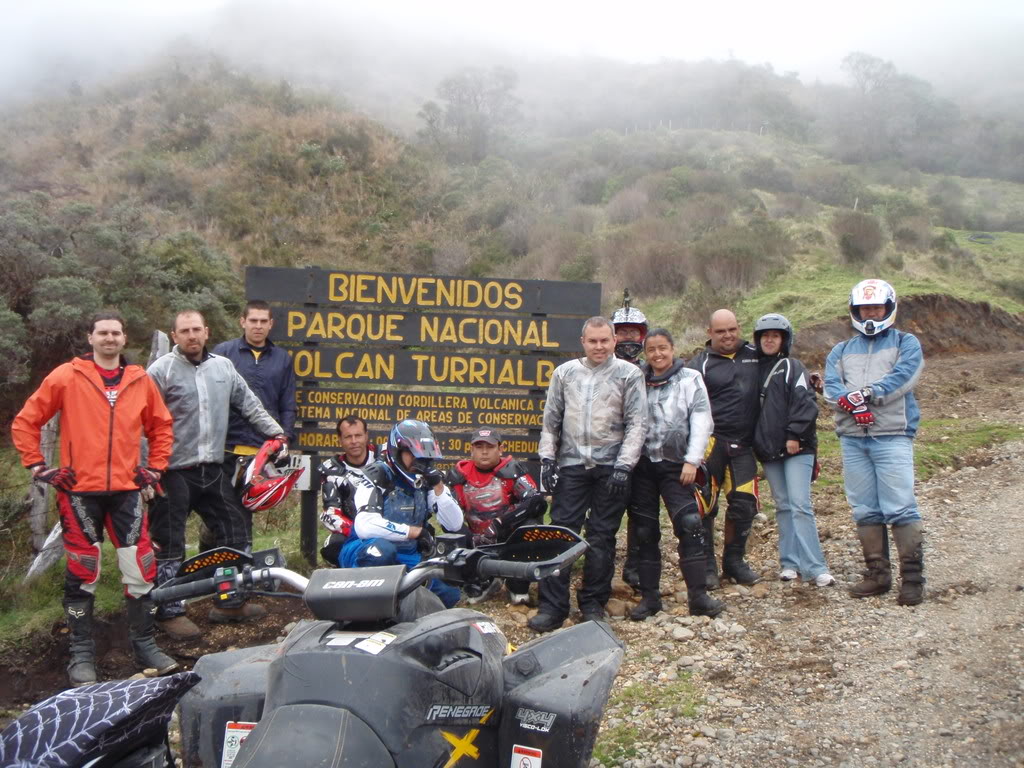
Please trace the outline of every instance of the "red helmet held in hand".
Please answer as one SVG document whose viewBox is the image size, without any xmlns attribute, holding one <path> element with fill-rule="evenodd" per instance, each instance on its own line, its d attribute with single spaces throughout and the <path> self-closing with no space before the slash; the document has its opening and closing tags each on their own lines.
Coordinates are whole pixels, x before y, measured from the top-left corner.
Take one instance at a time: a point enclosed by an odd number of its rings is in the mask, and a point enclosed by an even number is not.
<svg viewBox="0 0 1024 768">
<path fill-rule="evenodd" d="M 273 439 L 265 442 L 245 470 L 242 502 L 244 507 L 253 511 L 268 510 L 280 503 L 286 498 L 305 469 L 288 467 L 280 468 L 274 463 L 274 458 L 285 444 L 279 440 Z"/>
</svg>

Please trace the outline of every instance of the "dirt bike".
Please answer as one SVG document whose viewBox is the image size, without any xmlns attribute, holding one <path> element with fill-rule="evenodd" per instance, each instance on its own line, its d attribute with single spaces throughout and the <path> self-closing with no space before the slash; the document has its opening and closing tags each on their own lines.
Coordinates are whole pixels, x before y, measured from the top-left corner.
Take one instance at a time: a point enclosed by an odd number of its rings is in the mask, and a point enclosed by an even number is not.
<svg viewBox="0 0 1024 768">
<path fill-rule="evenodd" d="M 589 621 L 534 640 L 513 652 L 499 627 L 482 613 L 460 608 L 445 610 L 438 598 L 422 586 L 434 577 L 457 583 L 495 576 L 536 581 L 564 570 L 586 550 L 587 544 L 569 529 L 538 525 L 519 528 L 504 543 L 470 549 L 455 535 L 437 536 L 437 555 L 408 570 L 403 566 L 316 570 L 309 579 L 282 567 L 262 567 L 249 556 L 225 548 L 204 553 L 184 563 L 176 580 L 153 590 L 156 601 L 171 601 L 213 594 L 218 601 L 241 593 L 294 594 L 274 591 L 280 583 L 299 591 L 314 619 L 301 621 L 281 643 L 202 656 L 192 672 L 170 677 L 198 676 L 202 681 L 182 680 L 189 688 L 179 703 L 184 766 L 257 768 L 281 765 L 384 768 L 486 766 L 525 768 L 588 766 L 606 701 L 623 655 L 622 646 L 606 624 Z M 159 765 L 139 762 L 106 765 Z"/>
</svg>

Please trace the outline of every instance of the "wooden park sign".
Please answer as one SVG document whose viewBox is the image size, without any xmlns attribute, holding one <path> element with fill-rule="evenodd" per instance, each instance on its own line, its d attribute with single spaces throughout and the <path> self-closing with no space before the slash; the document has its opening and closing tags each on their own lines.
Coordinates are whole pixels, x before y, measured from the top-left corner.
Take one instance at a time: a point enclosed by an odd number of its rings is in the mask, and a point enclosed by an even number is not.
<svg viewBox="0 0 1024 768">
<path fill-rule="evenodd" d="M 384 443 L 393 424 L 407 417 L 429 423 L 449 466 L 468 454 L 470 432 L 483 426 L 499 429 L 510 453 L 529 463 L 536 457 L 547 385 L 556 366 L 583 353 L 579 342 L 583 320 L 600 313 L 601 284 L 547 281 L 355 272 L 317 268 L 246 268 L 246 298 L 268 300 L 274 307 L 273 342 L 290 351 L 298 383 L 297 448 L 308 454 L 341 452 L 335 426 L 342 417 L 355 414 L 366 420 L 376 443 Z M 303 549 L 310 557 L 315 543 L 315 497 L 307 492 L 303 500 Z"/>
</svg>

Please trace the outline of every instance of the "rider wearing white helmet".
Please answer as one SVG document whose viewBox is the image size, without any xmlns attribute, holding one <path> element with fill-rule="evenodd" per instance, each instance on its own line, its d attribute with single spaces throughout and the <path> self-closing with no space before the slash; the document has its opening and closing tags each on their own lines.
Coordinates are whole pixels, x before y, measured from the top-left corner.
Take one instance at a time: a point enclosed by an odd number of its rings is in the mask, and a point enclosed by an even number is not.
<svg viewBox="0 0 1024 768">
<path fill-rule="evenodd" d="M 883 280 L 872 279 L 859 282 L 851 291 L 849 306 L 851 321 L 858 334 L 834 347 L 826 361 L 825 398 L 835 408 L 835 422 L 842 449 L 845 490 L 852 509 L 867 567 L 866 577 L 851 589 L 852 596 L 861 597 L 883 594 L 892 587 L 886 525 L 890 526 L 899 553 L 902 579 L 898 600 L 901 605 L 916 605 L 923 601 L 922 524 L 914 492 L 913 441 L 921 415 L 912 391 L 924 367 L 921 345 L 914 335 L 894 328 L 898 301 L 893 287 Z"/>
</svg>

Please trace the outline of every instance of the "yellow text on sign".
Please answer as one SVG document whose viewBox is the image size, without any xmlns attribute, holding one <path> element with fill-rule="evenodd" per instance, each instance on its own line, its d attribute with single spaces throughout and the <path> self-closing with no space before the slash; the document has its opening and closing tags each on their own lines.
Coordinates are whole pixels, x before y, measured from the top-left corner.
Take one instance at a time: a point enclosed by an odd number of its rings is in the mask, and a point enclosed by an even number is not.
<svg viewBox="0 0 1024 768">
<path fill-rule="evenodd" d="M 519 310 L 523 304 L 523 287 L 517 282 L 504 283 L 463 278 L 448 278 L 416 276 L 332 273 L 329 277 L 328 296 L 330 301 L 375 304 L 400 304 L 412 307 L 442 307 L 473 309 L 483 307 L 492 309 Z"/>
<path fill-rule="evenodd" d="M 303 350 L 295 351 L 293 358 L 293 364 L 296 375 L 301 378 L 333 378 L 372 381 L 393 379 L 395 374 L 395 357 L 391 354 L 346 352 L 339 352 L 335 357 L 333 369 L 324 370 L 321 366 L 321 355 L 319 350 Z"/>
<path fill-rule="evenodd" d="M 460 343 L 468 345 L 486 345 L 504 348 L 513 347 L 559 348 L 561 344 L 548 338 L 548 321 L 475 317 L 455 318 L 449 317 L 424 316 L 420 317 L 420 342 Z"/>
<path fill-rule="evenodd" d="M 391 341 L 400 342 L 405 340 L 398 327 L 399 323 L 405 318 L 403 314 L 320 312 L 307 313 L 289 310 L 287 320 L 287 337 L 292 338 L 299 334 L 311 340 L 320 339 L 329 339 L 353 341 Z"/>
</svg>

